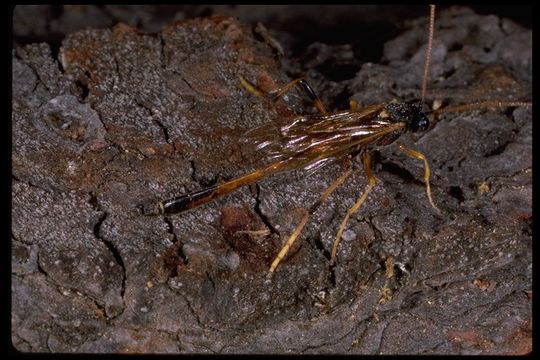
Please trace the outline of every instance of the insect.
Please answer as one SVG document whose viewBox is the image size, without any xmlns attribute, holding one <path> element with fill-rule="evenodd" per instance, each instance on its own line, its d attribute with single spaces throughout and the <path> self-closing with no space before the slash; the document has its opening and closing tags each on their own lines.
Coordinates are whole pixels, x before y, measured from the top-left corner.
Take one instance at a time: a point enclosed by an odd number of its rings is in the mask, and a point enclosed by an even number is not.
<svg viewBox="0 0 540 360">
<path fill-rule="evenodd" d="M 257 149 L 265 152 L 270 160 L 268 164 L 238 178 L 197 191 L 157 203 L 155 207 L 145 213 L 149 215 L 165 215 L 183 212 L 228 194 L 240 187 L 255 183 L 265 177 L 289 170 L 305 168 L 310 170 L 315 169 L 329 162 L 343 159 L 358 160 L 362 163 L 368 183 L 364 191 L 354 204 L 347 212 L 339 227 L 333 244 L 330 262 L 335 264 L 337 251 L 343 233 L 351 216 L 358 211 L 377 182 L 372 172 L 370 151 L 376 147 L 395 143 L 400 150 L 408 156 L 423 162 L 425 187 L 428 201 L 435 210 L 439 211 L 432 197 L 430 185 L 430 170 L 428 162 L 423 153 L 405 146 L 398 141 L 399 137 L 408 131 L 413 133 L 426 131 L 429 127 L 428 112 L 423 110 L 424 99 L 426 91 L 434 30 L 435 6 L 430 5 L 429 34 L 425 57 L 421 99 L 417 101 L 375 104 L 359 108 L 353 101 L 349 110 L 329 113 L 311 86 L 304 79 L 297 79 L 268 94 L 263 93 L 243 77 L 239 76 L 241 85 L 248 91 L 257 96 L 270 96 L 277 100 L 294 87 L 299 87 L 306 93 L 318 110 L 318 114 L 295 116 L 280 122 L 271 123 L 255 129 L 251 133 L 257 140 Z M 349 168 L 325 190 L 318 200 L 305 213 L 274 259 L 268 272 L 268 277 L 272 275 L 302 231 L 310 217 L 345 180 L 354 172 Z M 485 107 L 522 106 L 522 102 L 483 102 L 458 107 L 442 109 L 432 112 L 462 111 Z"/>
</svg>

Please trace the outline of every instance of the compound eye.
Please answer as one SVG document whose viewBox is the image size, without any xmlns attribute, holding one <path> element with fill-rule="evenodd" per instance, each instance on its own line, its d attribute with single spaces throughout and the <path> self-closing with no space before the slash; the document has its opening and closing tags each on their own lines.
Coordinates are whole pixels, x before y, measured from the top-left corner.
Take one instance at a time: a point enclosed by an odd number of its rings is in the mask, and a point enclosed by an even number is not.
<svg viewBox="0 0 540 360">
<path fill-rule="evenodd" d="M 425 117 L 421 119 L 420 118 L 418 125 L 418 131 L 426 131 L 428 129 L 429 125 L 429 120 Z"/>
<path fill-rule="evenodd" d="M 424 131 L 428 129 L 429 125 L 429 120 L 424 116 L 415 119 L 411 122 L 409 127 L 412 132 Z"/>
</svg>

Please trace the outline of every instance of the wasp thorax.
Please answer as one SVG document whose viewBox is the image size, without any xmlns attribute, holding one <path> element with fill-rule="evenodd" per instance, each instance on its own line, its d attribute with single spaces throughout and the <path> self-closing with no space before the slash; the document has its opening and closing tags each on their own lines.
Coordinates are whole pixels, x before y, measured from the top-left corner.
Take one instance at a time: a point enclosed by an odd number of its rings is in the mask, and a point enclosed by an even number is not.
<svg viewBox="0 0 540 360">
<path fill-rule="evenodd" d="M 397 122 L 405 122 L 407 125 L 407 129 L 412 132 L 425 131 L 429 126 L 429 121 L 427 117 L 423 111 L 422 112 L 421 104 L 417 102 L 411 102 L 409 103 L 390 103 L 386 105 L 386 110 L 388 113 L 390 119 Z"/>
</svg>

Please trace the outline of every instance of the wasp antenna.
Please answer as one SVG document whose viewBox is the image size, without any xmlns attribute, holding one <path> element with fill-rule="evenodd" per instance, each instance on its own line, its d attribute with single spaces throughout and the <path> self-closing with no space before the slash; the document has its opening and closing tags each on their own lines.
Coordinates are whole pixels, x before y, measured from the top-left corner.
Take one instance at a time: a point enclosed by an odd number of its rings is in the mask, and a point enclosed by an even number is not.
<svg viewBox="0 0 540 360">
<path fill-rule="evenodd" d="M 425 95 L 426 93 L 427 83 L 429 71 L 429 67 L 431 58 L 434 30 L 435 10 L 435 5 L 430 5 L 429 33 L 427 46 L 426 51 L 423 78 L 422 83 L 421 104 L 423 108 Z"/>
<path fill-rule="evenodd" d="M 532 102 L 514 101 L 507 101 L 491 100 L 487 100 L 489 101 L 484 101 L 461 105 L 449 106 L 443 108 L 437 109 L 430 111 L 430 113 L 437 114 L 452 112 L 460 112 L 476 110 L 483 110 L 491 108 L 495 109 L 499 108 L 519 107 L 523 107 L 528 108 L 532 107 Z"/>
</svg>

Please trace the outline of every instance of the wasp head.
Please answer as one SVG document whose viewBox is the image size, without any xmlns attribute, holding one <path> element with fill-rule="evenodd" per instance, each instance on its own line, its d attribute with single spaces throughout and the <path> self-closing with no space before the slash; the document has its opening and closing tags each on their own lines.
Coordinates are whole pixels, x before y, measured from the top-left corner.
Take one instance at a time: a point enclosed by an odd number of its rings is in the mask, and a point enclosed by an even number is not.
<svg viewBox="0 0 540 360">
<path fill-rule="evenodd" d="M 429 121 L 427 117 L 423 111 L 421 103 L 417 102 L 409 102 L 405 103 L 391 103 L 386 106 L 386 109 L 393 120 L 398 121 L 405 122 L 407 125 L 407 130 L 414 132 L 424 131 L 428 129 L 429 125 Z"/>
</svg>

